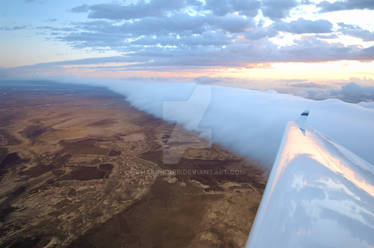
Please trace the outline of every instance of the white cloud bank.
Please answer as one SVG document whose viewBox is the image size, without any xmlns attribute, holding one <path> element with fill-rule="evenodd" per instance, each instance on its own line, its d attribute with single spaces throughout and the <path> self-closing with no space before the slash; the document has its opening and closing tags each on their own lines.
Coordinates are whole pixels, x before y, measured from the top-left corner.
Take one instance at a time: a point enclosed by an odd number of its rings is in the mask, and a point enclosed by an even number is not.
<svg viewBox="0 0 374 248">
<path fill-rule="evenodd" d="M 206 133 L 207 128 L 210 132 L 211 141 L 222 145 L 248 158 L 257 160 L 268 167 L 273 163 L 287 122 L 296 119 L 304 109 L 311 110 L 309 125 L 318 130 L 373 164 L 374 164 L 374 109 L 366 108 L 356 104 L 347 103 L 334 99 L 316 101 L 294 96 L 283 94 L 225 87 L 178 83 L 109 83 L 101 84 L 120 94 L 124 95 L 131 104 L 139 109 L 168 121 L 175 121 L 183 125 L 187 128 Z M 168 111 L 173 111 L 173 116 L 169 112 L 165 114 L 163 110 L 164 103 L 168 103 L 181 100 L 181 104 L 175 104 L 175 109 L 170 109 L 170 104 L 168 104 Z M 201 119 L 199 110 L 207 108 Z M 210 99 L 207 104 L 206 97 Z"/>
</svg>

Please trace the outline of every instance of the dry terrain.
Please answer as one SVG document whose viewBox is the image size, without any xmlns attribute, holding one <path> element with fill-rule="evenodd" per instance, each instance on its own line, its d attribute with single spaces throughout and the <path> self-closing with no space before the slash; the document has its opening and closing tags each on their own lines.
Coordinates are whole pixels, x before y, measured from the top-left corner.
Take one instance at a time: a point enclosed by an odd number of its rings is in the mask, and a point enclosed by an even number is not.
<svg viewBox="0 0 374 248">
<path fill-rule="evenodd" d="M 243 247 L 245 243 L 264 189 L 265 182 L 262 171 L 252 163 L 217 145 L 212 145 L 194 133 L 151 116 L 133 108 L 120 96 L 102 88 L 41 82 L 25 83 L 0 83 L 0 247 L 148 247 L 152 248 L 215 247 Z"/>
</svg>

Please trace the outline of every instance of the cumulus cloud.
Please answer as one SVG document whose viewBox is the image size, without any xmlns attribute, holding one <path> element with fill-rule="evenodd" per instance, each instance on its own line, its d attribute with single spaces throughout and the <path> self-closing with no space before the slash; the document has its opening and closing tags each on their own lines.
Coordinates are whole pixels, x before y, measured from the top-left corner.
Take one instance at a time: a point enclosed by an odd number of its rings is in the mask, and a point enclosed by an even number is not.
<svg viewBox="0 0 374 248">
<path fill-rule="evenodd" d="M 351 60 L 372 60 L 374 56 L 374 48 L 364 48 L 357 46 L 348 46 L 338 43 L 328 43 L 316 35 L 331 34 L 333 25 L 328 20 L 312 20 L 300 19 L 288 22 L 281 19 L 288 15 L 289 11 L 300 4 L 305 4 L 305 1 L 287 0 L 245 0 L 223 0 L 215 1 L 211 0 L 203 1 L 191 0 L 177 1 L 170 3 L 164 0 L 153 0 L 151 1 L 139 1 L 126 5 L 115 3 L 78 6 L 74 11 L 88 11 L 88 17 L 95 20 L 77 23 L 73 27 L 76 31 L 66 32 L 60 31 L 56 38 L 76 48 L 88 48 L 97 50 L 108 49 L 124 54 L 124 59 L 137 63 L 122 69 L 127 70 L 131 67 L 155 68 L 162 66 L 237 66 L 242 67 L 252 63 L 325 61 L 346 59 Z M 280 31 L 298 35 L 308 34 L 308 37 L 295 40 L 292 44 L 280 47 L 269 39 L 278 35 Z M 253 18 L 261 9 L 263 14 L 273 19 L 273 24 L 265 27 L 262 22 L 258 22 Z"/>
<path fill-rule="evenodd" d="M 76 22 L 64 27 L 43 26 L 38 28 L 48 32 L 58 40 L 66 43 L 75 48 L 86 48 L 98 51 L 114 51 L 123 55 L 122 60 L 134 63 L 121 69 L 153 68 L 165 66 L 246 66 L 251 63 L 314 61 L 322 61 L 346 59 L 372 60 L 374 56 L 374 48 L 364 48 L 357 46 L 347 46 L 337 43 L 326 43 L 319 35 L 332 34 L 332 23 L 326 20 L 312 20 L 300 19 L 288 22 L 283 19 L 288 16 L 291 10 L 301 4 L 310 3 L 305 1 L 289 0 L 185 0 L 177 1 L 155 0 L 146 1 L 141 0 L 129 2 L 116 2 L 101 4 L 82 5 L 75 7 L 71 11 L 87 14 L 87 21 Z M 290 45 L 280 47 L 268 38 L 277 36 L 281 31 L 301 36 Z M 263 22 L 256 19 L 261 11 L 264 16 L 271 18 L 274 22 L 269 26 L 265 26 Z M 309 37 L 304 39 L 303 34 Z"/>
<path fill-rule="evenodd" d="M 97 52 L 108 51 L 123 55 L 106 59 L 132 63 L 115 70 L 136 70 L 145 69 L 160 70 L 164 67 L 182 66 L 186 67 L 213 66 L 248 67 L 255 63 L 288 62 L 311 62 L 345 60 L 374 60 L 374 47 L 327 42 L 325 38 L 340 34 L 347 34 L 362 38 L 367 41 L 372 40 L 372 32 L 349 25 L 340 25 L 339 33 L 333 30 L 333 24 L 327 20 L 309 20 L 301 18 L 296 20 L 288 21 L 284 18 L 288 16 L 291 10 L 303 4 L 311 4 L 311 1 L 301 0 L 186 0 L 177 1 L 157 0 L 139 0 L 135 1 L 80 5 L 70 10 L 73 12 L 82 13 L 88 17 L 85 21 L 70 23 L 66 26 L 52 25 L 37 26 L 36 29 L 47 35 L 49 39 L 53 38 L 74 48 L 91 50 Z M 289 33 L 295 39 L 287 45 L 279 45 L 274 37 L 278 38 L 285 33 Z M 271 25 L 265 25 L 263 16 L 272 18 Z M 0 28 L 2 30 L 12 30 L 9 28 Z"/>
<path fill-rule="evenodd" d="M 328 1 L 324 1 L 318 4 L 318 6 L 322 9 L 320 10 L 324 12 L 335 11 L 345 10 L 362 9 L 374 9 L 374 1 L 368 0 L 345 0 L 341 1 L 336 1 L 332 2 Z"/>
<path fill-rule="evenodd" d="M 298 33 L 327 32 L 331 25 L 328 21 L 321 20 L 317 21 L 310 21 L 301 19 L 288 23 L 284 22 L 261 31 L 251 20 L 244 16 L 231 15 L 221 16 L 208 15 L 202 16 L 192 16 L 185 14 L 176 14 L 169 18 L 147 17 L 131 22 L 115 25 L 106 21 L 94 21 L 81 24 L 75 29 L 82 30 L 60 35 L 59 40 L 70 43 L 73 47 L 100 49 L 109 47 L 114 50 L 127 54 L 126 57 L 135 61 L 144 61 L 139 66 L 191 65 L 196 66 L 243 66 L 250 63 L 298 61 L 324 61 L 346 59 L 370 60 L 374 58 L 374 48 L 365 49 L 355 46 L 347 46 L 337 43 L 328 43 L 314 37 L 309 37 L 295 41 L 293 45 L 279 47 L 267 39 L 263 39 L 264 36 L 273 36 L 278 32 L 277 28 L 290 32 Z M 244 35 L 248 40 L 238 39 L 239 34 Z"/>
</svg>

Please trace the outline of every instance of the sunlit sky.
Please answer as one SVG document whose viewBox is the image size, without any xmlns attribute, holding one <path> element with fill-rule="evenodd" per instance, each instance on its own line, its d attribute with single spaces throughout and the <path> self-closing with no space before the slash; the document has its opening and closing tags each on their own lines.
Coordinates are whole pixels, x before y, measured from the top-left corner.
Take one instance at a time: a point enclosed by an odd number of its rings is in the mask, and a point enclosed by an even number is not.
<svg viewBox="0 0 374 248">
<path fill-rule="evenodd" d="M 147 77 L 176 78 L 195 78 L 199 77 L 232 78 L 255 80 L 301 80 L 317 82 L 361 80 L 369 83 L 374 81 L 374 1 L 368 0 L 175 0 L 135 0 L 131 1 L 79 0 L 1 0 L 0 5 L 0 73 L 1 77 L 71 75 L 77 77 L 112 78 Z"/>
</svg>

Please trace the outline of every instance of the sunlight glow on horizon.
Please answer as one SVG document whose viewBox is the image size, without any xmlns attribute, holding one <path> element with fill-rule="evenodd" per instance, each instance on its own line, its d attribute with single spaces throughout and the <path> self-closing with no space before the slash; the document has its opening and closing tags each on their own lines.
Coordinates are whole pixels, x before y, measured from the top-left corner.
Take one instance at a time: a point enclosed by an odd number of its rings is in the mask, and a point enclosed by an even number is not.
<svg viewBox="0 0 374 248">
<path fill-rule="evenodd" d="M 227 68 L 221 67 L 201 69 L 197 70 L 193 68 L 189 69 L 186 68 L 182 69 L 168 70 L 162 69 L 149 71 L 145 70 L 135 70 L 125 71 L 120 65 L 127 65 L 132 63 L 104 63 L 99 66 L 97 64 L 91 65 L 77 66 L 71 65 L 58 68 L 51 68 L 46 71 L 43 68 L 42 72 L 49 76 L 58 75 L 68 75 L 76 77 L 85 78 L 119 79 L 126 78 L 173 78 L 183 80 L 188 79 L 193 80 L 200 77 L 221 78 L 228 78 L 242 80 L 257 81 L 270 87 L 274 82 L 292 80 L 300 80 L 322 84 L 328 81 L 335 82 L 347 82 L 358 79 L 364 81 L 370 82 L 374 81 L 374 62 L 346 61 L 337 61 L 335 62 L 297 63 L 293 62 L 283 63 L 271 63 L 257 67 L 249 68 L 240 67 L 238 68 Z M 30 76 L 38 75 L 38 70 L 34 68 L 30 68 L 26 74 Z M 245 83 L 239 83 L 238 86 L 245 86 Z M 106 67 L 110 68 L 114 66 L 112 69 L 105 69 Z M 274 86 L 278 85 L 275 82 Z"/>
</svg>

